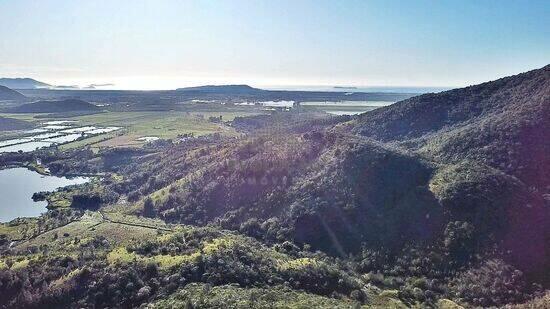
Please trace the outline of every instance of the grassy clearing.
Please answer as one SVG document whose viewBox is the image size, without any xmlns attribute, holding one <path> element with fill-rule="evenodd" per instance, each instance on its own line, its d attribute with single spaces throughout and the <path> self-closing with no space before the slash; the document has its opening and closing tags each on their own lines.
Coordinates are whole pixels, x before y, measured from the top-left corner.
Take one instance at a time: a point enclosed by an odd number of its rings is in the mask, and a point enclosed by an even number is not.
<svg viewBox="0 0 550 309">
<path fill-rule="evenodd" d="M 200 112 L 164 111 L 162 112 L 109 112 L 97 114 L 81 116 L 70 118 L 73 120 L 78 120 L 80 125 L 114 126 L 123 127 L 123 131 L 114 132 L 108 135 L 103 135 L 63 145 L 61 149 L 70 149 L 89 145 L 93 148 L 112 147 L 141 147 L 145 142 L 136 140 L 141 137 L 151 136 L 158 137 L 162 139 L 173 139 L 182 134 L 192 134 L 199 136 L 214 133 L 218 133 L 226 135 L 235 135 L 236 133 L 232 128 L 228 127 L 223 124 L 210 122 L 208 118 L 212 116 L 222 116 L 223 121 L 229 121 L 239 116 L 248 116 L 257 114 L 253 112 Z"/>
<path fill-rule="evenodd" d="M 217 112 L 213 111 L 199 112 L 169 111 L 156 111 L 151 112 L 109 112 L 71 117 L 66 119 L 78 121 L 77 125 L 113 126 L 122 127 L 123 129 L 115 132 L 99 135 L 58 146 L 62 150 L 66 150 L 89 146 L 96 150 L 103 147 L 141 147 L 146 142 L 136 140 L 141 137 L 152 136 L 164 139 L 173 139 L 182 134 L 192 134 L 198 136 L 216 133 L 227 135 L 236 135 L 234 129 L 223 124 L 211 122 L 207 118 L 222 116 L 222 121 L 232 121 L 235 117 L 257 115 L 258 111 L 223 111 Z M 0 114 L 0 116 L 13 118 L 32 122 L 38 124 L 57 118 L 34 118 L 37 114 Z M 16 135 L 10 137 L 18 137 Z"/>
<path fill-rule="evenodd" d="M 73 270 L 66 275 L 65 275 L 58 279 L 50 283 L 50 288 L 54 288 L 61 287 L 64 283 L 68 281 L 72 278 L 76 276 L 82 272 L 82 269 L 78 268 Z"/>
<path fill-rule="evenodd" d="M 176 138 L 179 134 L 190 133 L 201 135 L 226 131 L 220 124 L 208 121 L 208 117 L 221 115 L 224 121 L 231 120 L 238 116 L 252 115 L 255 113 L 231 112 L 206 112 L 202 113 L 194 112 L 166 111 L 168 112 L 110 112 L 98 114 L 75 117 L 71 119 L 78 120 L 81 124 L 107 126 L 117 126 L 126 127 L 128 135 L 138 136 L 155 136 L 165 139 Z"/>
<path fill-rule="evenodd" d="M 124 247 L 118 247 L 113 250 L 107 254 L 107 261 L 111 264 L 125 264 L 134 262 L 138 261 L 138 255 L 132 252 L 128 252 L 126 248 Z"/>
<path fill-rule="evenodd" d="M 133 216 L 134 215 L 128 215 L 118 212 L 103 212 L 103 216 L 108 220 L 115 222 L 134 225 L 138 225 L 155 229 L 169 229 L 170 227 L 165 222 L 160 219 L 149 218 Z"/>
<path fill-rule="evenodd" d="M 76 236 L 79 240 L 94 236 L 90 231 L 90 227 L 91 227 L 101 222 L 99 218 L 90 216 L 79 221 L 75 221 L 63 226 L 43 233 L 36 237 L 20 243 L 14 249 L 19 252 L 24 252 L 32 247 L 39 247 L 45 245 L 53 249 L 54 252 L 59 250 L 59 252 L 69 252 L 78 250 L 80 244 L 75 244 L 75 238 Z"/>
<path fill-rule="evenodd" d="M 18 261 L 14 262 L 10 269 L 14 270 L 21 269 L 27 267 L 30 261 L 30 260 L 25 258 L 25 259 Z"/>
<path fill-rule="evenodd" d="M 140 241 L 144 239 L 153 239 L 158 236 L 158 232 L 156 228 L 152 227 L 128 225 L 127 224 L 107 222 L 103 220 L 100 214 L 96 212 L 89 212 L 89 214 L 84 216 L 78 221 L 74 221 L 66 225 L 43 233 L 36 237 L 19 243 L 12 249 L 17 252 L 27 252 L 28 248 L 36 247 L 47 246 L 51 252 L 58 252 L 66 254 L 76 253 L 80 251 L 80 246 L 98 237 L 103 238 L 109 243 L 123 246 Z M 16 232 L 15 229 L 9 232 L 12 234 Z M 136 222 L 139 222 L 139 218 L 136 218 Z M 0 234 L 5 233 L 0 230 Z M 150 222 L 144 222 L 145 225 Z"/>
<path fill-rule="evenodd" d="M 62 191 L 58 191 L 52 193 L 48 195 L 46 199 L 50 208 L 57 208 L 70 207 L 70 206 L 72 202 L 72 194 Z"/>
<path fill-rule="evenodd" d="M 37 218 L 21 218 L 17 219 L 17 223 L 4 223 L 0 224 L 0 235 L 6 235 L 7 238 L 12 240 L 17 239 L 23 239 L 28 231 L 33 230 L 36 226 Z"/>
<path fill-rule="evenodd" d="M 127 245 L 131 243 L 136 242 L 142 241 L 145 239 L 151 239 L 157 236 L 157 230 L 153 228 L 144 227 L 138 226 L 132 226 L 123 224 L 115 223 L 102 223 L 94 228 L 94 231 L 89 236 L 102 236 L 106 238 L 110 243 L 114 243 L 122 245 Z"/>
<path fill-rule="evenodd" d="M 201 255 L 198 251 L 188 255 L 157 255 L 149 258 L 154 262 L 162 269 L 169 269 L 185 264 L 191 264 L 195 263 L 200 259 Z"/>
<path fill-rule="evenodd" d="M 48 121 L 47 119 L 43 119 L 33 118 L 38 115 L 43 115 L 45 114 L 29 113 L 0 113 L 0 117 L 5 117 L 32 122 L 38 123 Z"/>
<path fill-rule="evenodd" d="M 195 263 L 201 256 L 200 252 L 195 252 L 191 254 L 187 255 L 155 255 L 150 257 L 142 256 L 132 252 L 130 252 L 124 247 L 118 247 L 113 250 L 107 254 L 107 261 L 111 264 L 125 264 L 137 262 L 142 263 L 154 263 L 158 265 L 160 269 L 170 269 L 174 267 L 189 263 Z"/>
<path fill-rule="evenodd" d="M 279 263 L 278 268 L 281 270 L 303 270 L 309 268 L 321 267 L 321 262 L 311 258 L 297 258 L 299 259 L 295 259 Z"/>
<path fill-rule="evenodd" d="M 75 149 L 84 147 L 88 146 L 92 146 L 101 142 L 106 141 L 113 138 L 117 136 L 117 132 L 111 132 L 113 133 L 109 133 L 95 136 L 81 140 L 76 141 L 66 144 L 60 145 L 58 148 L 63 151 L 66 150 Z"/>
<path fill-rule="evenodd" d="M 211 255 L 223 250 L 226 250 L 231 248 L 237 244 L 236 240 L 231 238 L 232 237 L 223 237 L 219 238 L 216 238 L 211 241 L 204 244 L 202 250 L 203 254 Z"/>
<path fill-rule="evenodd" d="M 190 305 L 194 308 L 370 308 L 367 306 L 362 306 L 358 303 L 348 299 L 335 299 L 299 291 L 291 290 L 290 288 L 281 286 L 268 289 L 262 288 L 243 288 L 236 285 L 211 286 L 201 283 L 192 283 L 176 293 L 166 298 L 162 299 L 151 305 L 151 308 L 185 308 Z"/>
<path fill-rule="evenodd" d="M 122 135 L 118 135 L 108 139 L 102 141 L 93 145 L 92 148 L 96 148 L 98 149 L 102 148 L 121 147 L 141 147 L 146 143 L 142 141 L 138 141 L 139 135 L 127 134 Z"/>
</svg>

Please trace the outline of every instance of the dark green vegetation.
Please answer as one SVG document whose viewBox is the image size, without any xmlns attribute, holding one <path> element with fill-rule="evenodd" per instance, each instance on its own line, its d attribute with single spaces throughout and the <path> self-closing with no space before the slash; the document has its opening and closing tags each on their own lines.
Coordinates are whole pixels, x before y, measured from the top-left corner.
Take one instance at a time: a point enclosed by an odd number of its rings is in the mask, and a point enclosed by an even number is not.
<svg viewBox="0 0 550 309">
<path fill-rule="evenodd" d="M 0 86 L 0 101 L 7 100 L 22 100 L 26 98 L 25 96 L 18 92 L 9 88 L 4 86 Z"/>
<path fill-rule="evenodd" d="M 549 270 L 548 255 L 550 184 L 550 76 L 550 65 L 541 69 L 483 84 L 436 94 L 424 95 L 398 103 L 386 109 L 380 109 L 362 116 L 350 126 L 355 133 L 412 151 L 424 158 L 441 165 L 430 182 L 431 191 L 453 219 L 471 222 L 476 229 L 475 234 L 503 242 L 502 246 L 513 250 L 511 259 L 525 268 L 542 269 L 542 264 Z M 539 273 L 540 277 L 549 277 Z"/>
<path fill-rule="evenodd" d="M 90 103 L 81 100 L 75 99 L 65 99 L 67 100 L 53 101 L 39 101 L 25 104 L 5 110 L 10 113 L 66 113 L 70 112 L 91 111 L 99 111 L 100 108 Z"/>
<path fill-rule="evenodd" d="M 46 195 L 45 199 L 64 199 L 58 208 L 37 219 L 18 220 L 1 226 L 3 251 L 0 263 L 0 302 L 7 307 L 101 307 L 110 306 L 135 307 L 145 304 L 155 308 L 190 307 L 238 308 L 259 307 L 378 307 L 382 308 L 427 307 L 446 308 L 504 306 L 545 306 L 548 296 L 550 184 L 549 147 L 550 71 L 550 67 L 471 87 L 417 97 L 356 117 L 334 117 L 300 110 L 233 119 L 232 124 L 243 136 L 206 135 L 197 138 L 183 137 L 176 143 L 161 143 L 137 149 L 48 151 L 0 156 L 1 165 L 34 161 L 36 156 L 55 174 L 102 173 L 102 180 Z"/>
<path fill-rule="evenodd" d="M 25 129 L 32 128 L 34 125 L 31 123 L 21 120 L 11 118 L 1 117 L 0 118 L 0 131 L 22 130 Z"/>
</svg>

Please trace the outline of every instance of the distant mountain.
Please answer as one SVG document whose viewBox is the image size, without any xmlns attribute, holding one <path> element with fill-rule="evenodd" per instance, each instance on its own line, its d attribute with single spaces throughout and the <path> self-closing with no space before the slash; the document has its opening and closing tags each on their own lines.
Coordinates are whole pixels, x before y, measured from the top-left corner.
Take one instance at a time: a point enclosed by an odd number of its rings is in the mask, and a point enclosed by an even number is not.
<svg viewBox="0 0 550 309">
<path fill-rule="evenodd" d="M 208 85 L 204 86 L 192 87 L 183 88 L 179 88 L 175 91 L 188 92 L 210 93 L 229 94 L 241 94 L 256 93 L 264 91 L 264 90 L 256 88 L 246 85 Z"/>
<path fill-rule="evenodd" d="M 78 90 L 81 88 L 77 85 L 57 85 L 55 86 L 51 86 L 51 89 L 60 90 Z"/>
<path fill-rule="evenodd" d="M 33 127 L 31 123 L 24 121 L 16 119 L 3 117 L 0 117 L 0 131 L 4 131 L 19 130 L 27 129 Z"/>
<path fill-rule="evenodd" d="M 90 103 L 81 100 L 75 99 L 66 99 L 68 100 L 52 101 L 40 101 L 26 104 L 9 109 L 7 111 L 14 113 L 61 113 L 65 112 L 86 111 L 99 111 L 100 108 Z"/>
<path fill-rule="evenodd" d="M 4 86 L 0 86 L 0 100 L 18 100 L 25 99 L 26 97 L 20 93 L 16 91 Z"/>
<path fill-rule="evenodd" d="M 51 87 L 51 85 L 29 78 L 0 78 L 0 85 L 14 89 L 32 89 L 47 88 Z"/>
</svg>

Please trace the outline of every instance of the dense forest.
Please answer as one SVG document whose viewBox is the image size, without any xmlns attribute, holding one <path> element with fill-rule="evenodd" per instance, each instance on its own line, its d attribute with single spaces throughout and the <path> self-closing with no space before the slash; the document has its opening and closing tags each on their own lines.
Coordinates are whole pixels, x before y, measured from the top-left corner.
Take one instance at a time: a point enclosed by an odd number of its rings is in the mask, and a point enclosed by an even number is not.
<svg viewBox="0 0 550 309">
<path fill-rule="evenodd" d="M 67 198 L 71 207 L 53 209 L 36 220 L 16 220 L 0 228 L 0 307 L 111 307 L 185 308 L 314 307 L 340 308 L 481 307 L 543 308 L 549 304 L 550 227 L 550 66 L 537 70 L 470 87 L 414 97 L 355 117 L 336 117 L 299 110 L 235 119 L 231 124 L 243 134 L 235 137 L 210 136 L 150 144 L 142 149 L 118 149 L 96 152 L 86 149 L 68 151 L 42 150 L 31 154 L 15 153 L 0 156 L 2 166 L 39 159 L 56 175 L 101 174 L 101 180 L 47 194 L 44 198 Z"/>
</svg>

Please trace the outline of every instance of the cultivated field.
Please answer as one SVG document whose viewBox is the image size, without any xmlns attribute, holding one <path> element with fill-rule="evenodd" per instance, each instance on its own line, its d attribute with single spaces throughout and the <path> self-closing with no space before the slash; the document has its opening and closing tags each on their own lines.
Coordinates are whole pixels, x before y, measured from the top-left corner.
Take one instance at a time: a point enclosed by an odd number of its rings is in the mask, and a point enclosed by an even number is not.
<svg viewBox="0 0 550 309">
<path fill-rule="evenodd" d="M 257 111 L 222 111 L 218 112 L 210 111 L 202 112 L 168 111 L 126 112 L 116 112 L 111 111 L 102 113 L 71 117 L 62 119 L 77 121 L 77 125 L 82 126 L 87 125 L 109 127 L 122 127 L 119 131 L 94 136 L 69 143 L 59 146 L 61 150 L 71 149 L 90 146 L 94 149 L 113 147 L 140 147 L 147 142 L 139 139 L 145 137 L 156 137 L 160 139 L 174 139 L 180 135 L 189 134 L 196 136 L 218 133 L 225 135 L 236 135 L 235 130 L 223 122 L 230 121 L 239 116 L 249 116 L 257 114 Z M 0 116 L 24 120 L 38 124 L 52 120 L 59 120 L 59 117 L 49 118 L 43 114 L 0 114 Z M 2 132 L 4 138 L 14 138 L 22 134 L 18 132 Z M 210 121 L 210 117 L 221 117 L 222 122 Z"/>
</svg>

